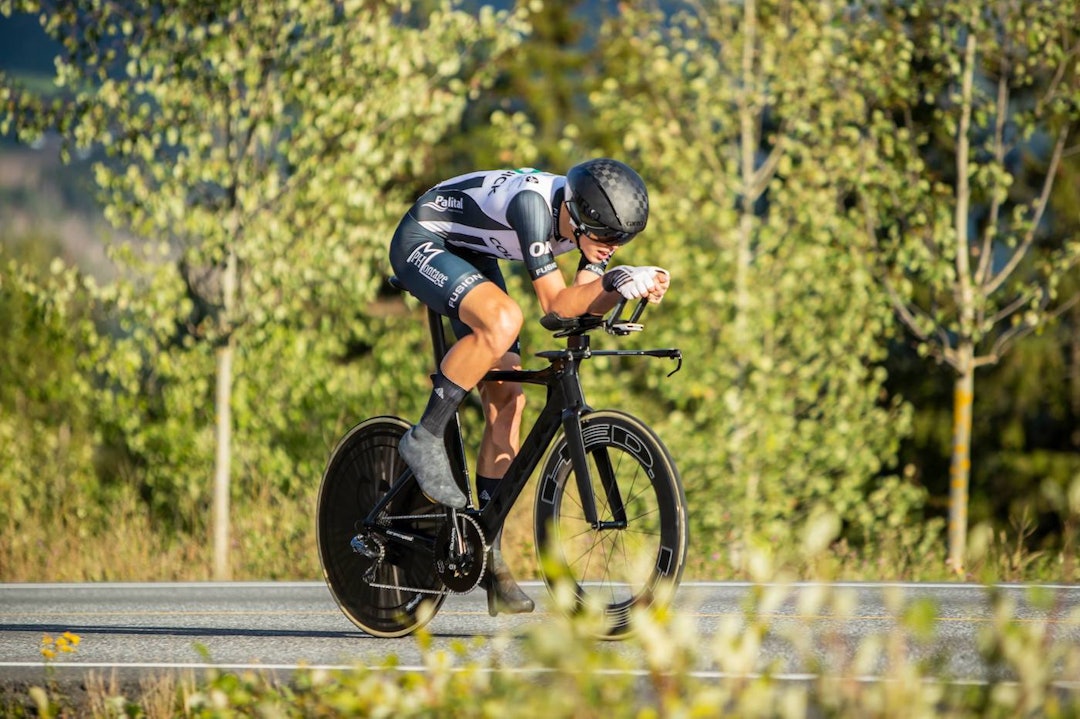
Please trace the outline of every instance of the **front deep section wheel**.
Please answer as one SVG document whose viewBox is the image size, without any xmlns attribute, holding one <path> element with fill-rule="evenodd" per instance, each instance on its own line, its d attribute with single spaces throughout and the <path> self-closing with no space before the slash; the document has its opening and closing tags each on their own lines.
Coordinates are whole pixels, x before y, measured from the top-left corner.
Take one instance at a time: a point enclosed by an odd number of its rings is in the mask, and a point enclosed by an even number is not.
<svg viewBox="0 0 1080 719">
<path fill-rule="evenodd" d="M 410 425 L 397 417 L 374 417 L 354 426 L 340 441 L 331 456 L 320 487 L 317 504 L 317 544 L 325 579 L 336 602 L 349 619 L 364 631 L 375 636 L 394 637 L 409 634 L 424 625 L 444 602 L 447 589 L 433 572 L 431 548 L 384 541 L 378 532 L 365 530 L 364 519 L 407 468 L 397 451 L 398 441 Z M 444 511 L 424 498 L 414 480 L 409 480 L 379 519 L 387 526 L 435 538 L 445 520 Z"/>
<path fill-rule="evenodd" d="M 604 410 L 589 413 L 582 418 L 582 430 L 596 512 L 595 524 L 587 519 L 565 434 L 557 438 L 539 479 L 535 509 L 535 535 L 546 584 L 556 598 L 560 582 L 568 582 L 574 591 L 573 613 L 593 607 L 604 620 L 598 635 L 619 636 L 630 631 L 632 609 L 669 601 L 682 575 L 688 544 L 688 522 L 685 496 L 674 462 L 658 437 L 638 419 L 620 411 Z"/>
</svg>

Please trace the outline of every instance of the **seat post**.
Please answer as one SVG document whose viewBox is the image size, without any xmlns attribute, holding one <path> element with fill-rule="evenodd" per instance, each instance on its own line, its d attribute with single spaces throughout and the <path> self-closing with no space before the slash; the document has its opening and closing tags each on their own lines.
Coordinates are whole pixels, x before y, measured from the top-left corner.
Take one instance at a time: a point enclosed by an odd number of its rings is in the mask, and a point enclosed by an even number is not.
<svg viewBox="0 0 1080 719">
<path fill-rule="evenodd" d="M 428 306 L 427 310 L 429 330 L 431 338 L 436 372 L 438 371 L 442 361 L 449 349 L 441 316 Z M 403 292 L 409 291 L 397 276 L 392 275 L 387 278 L 388 284 L 397 290 Z"/>
<path fill-rule="evenodd" d="M 431 308 L 427 308 L 429 329 L 432 341 L 433 355 L 436 373 L 441 366 L 441 363 L 448 350 L 448 346 L 442 314 L 441 315 Z"/>
</svg>

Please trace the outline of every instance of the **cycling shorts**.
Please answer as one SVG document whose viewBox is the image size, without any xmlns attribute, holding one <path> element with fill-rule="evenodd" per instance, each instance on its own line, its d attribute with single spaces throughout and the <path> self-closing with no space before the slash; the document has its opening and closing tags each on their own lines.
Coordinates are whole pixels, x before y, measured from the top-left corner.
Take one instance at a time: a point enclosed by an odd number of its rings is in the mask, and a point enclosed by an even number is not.
<svg viewBox="0 0 1080 719">
<path fill-rule="evenodd" d="M 445 239 L 423 227 L 409 215 L 403 218 L 391 241 L 389 251 L 391 263 L 396 276 L 407 289 L 423 303 L 440 314 L 449 317 L 455 336 L 459 339 L 471 333 L 471 328 L 459 319 L 459 308 L 464 297 L 477 286 L 486 281 L 494 282 L 503 292 L 507 291 L 505 280 L 495 256 L 448 245 Z M 514 342 L 509 351 L 520 355 L 520 338 Z"/>
</svg>

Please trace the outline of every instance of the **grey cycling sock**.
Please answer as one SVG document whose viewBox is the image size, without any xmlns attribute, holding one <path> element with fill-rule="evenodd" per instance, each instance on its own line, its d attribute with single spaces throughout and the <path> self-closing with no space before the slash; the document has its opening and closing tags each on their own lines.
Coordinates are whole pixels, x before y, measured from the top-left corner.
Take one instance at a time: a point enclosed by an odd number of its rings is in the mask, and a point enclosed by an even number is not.
<svg viewBox="0 0 1080 719">
<path fill-rule="evenodd" d="M 467 498 L 458 487 L 453 475 L 447 455 L 443 438 L 433 435 L 422 425 L 415 425 L 401 437 L 398 448 L 401 456 L 413 471 L 424 494 L 434 501 L 450 507 L 463 508 L 467 503 Z"/>
</svg>

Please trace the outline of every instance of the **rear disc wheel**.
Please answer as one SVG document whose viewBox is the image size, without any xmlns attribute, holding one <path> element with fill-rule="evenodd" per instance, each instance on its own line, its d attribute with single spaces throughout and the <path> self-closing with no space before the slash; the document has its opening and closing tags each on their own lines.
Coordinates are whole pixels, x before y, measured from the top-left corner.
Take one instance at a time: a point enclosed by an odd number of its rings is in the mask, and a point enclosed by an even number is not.
<svg viewBox="0 0 1080 719">
<path fill-rule="evenodd" d="M 399 439 L 411 425 L 397 417 L 375 417 L 358 424 L 343 437 L 331 455 L 320 486 L 317 503 L 317 543 L 325 580 L 339 607 L 352 622 L 371 635 L 393 638 L 414 632 L 431 619 L 445 600 L 447 589 L 433 572 L 431 552 L 425 547 L 380 540 L 378 533 L 365 531 L 363 520 L 407 468 L 397 451 Z M 408 485 L 390 504 L 382 520 L 402 531 L 435 537 L 445 520 L 445 510 L 427 500 L 411 478 Z"/>
</svg>

